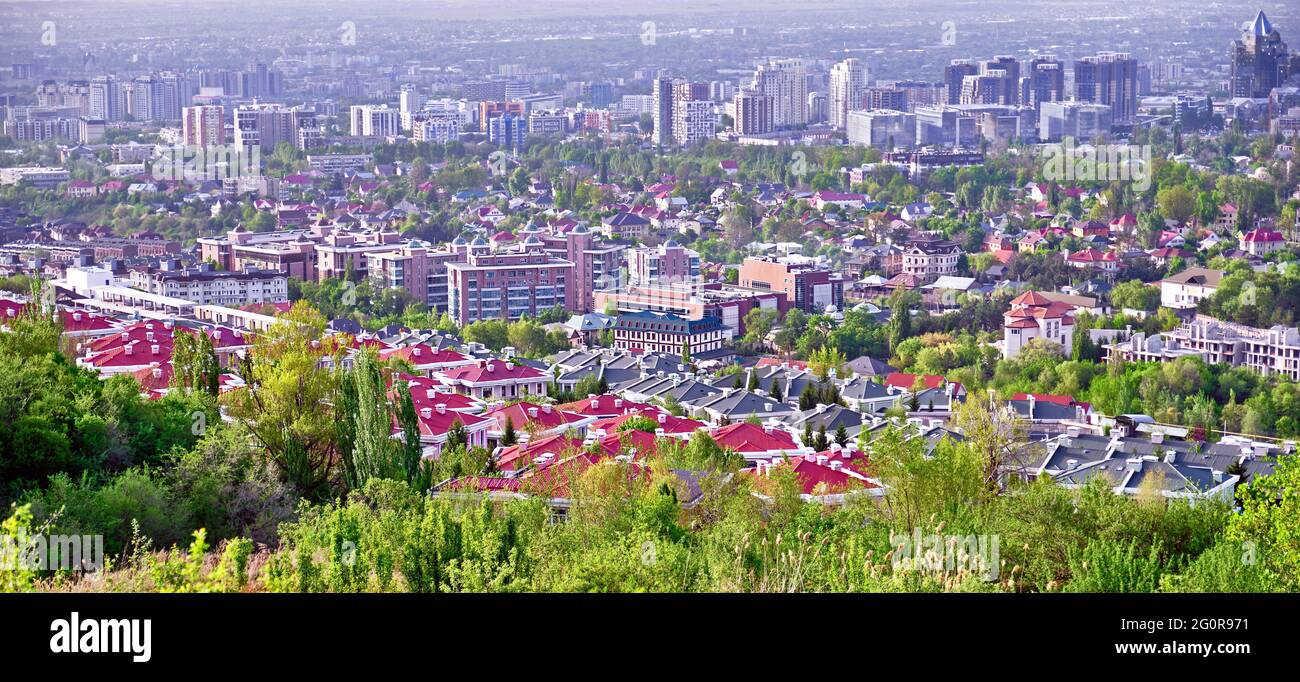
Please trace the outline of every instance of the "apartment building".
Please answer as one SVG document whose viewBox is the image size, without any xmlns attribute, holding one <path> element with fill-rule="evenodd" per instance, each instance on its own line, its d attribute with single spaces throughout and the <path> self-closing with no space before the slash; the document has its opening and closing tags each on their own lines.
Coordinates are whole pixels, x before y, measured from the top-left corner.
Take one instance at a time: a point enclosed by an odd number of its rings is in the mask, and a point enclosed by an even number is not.
<svg viewBox="0 0 1300 682">
<path fill-rule="evenodd" d="M 133 286 L 147 292 L 162 296 L 190 301 L 200 305 L 213 305 L 236 307 L 252 304 L 282 303 L 288 300 L 287 277 L 281 272 L 269 270 L 223 271 L 214 269 L 211 264 L 205 263 L 193 268 L 179 268 L 176 261 L 164 261 L 163 267 L 155 271 L 132 271 L 130 278 Z"/>
<path fill-rule="evenodd" d="M 745 259 L 741 265 L 738 284 L 742 287 L 760 290 L 780 291 L 785 294 L 788 304 L 811 314 L 822 313 L 832 304 L 838 310 L 843 310 L 843 280 L 840 275 L 812 260 L 799 257 L 751 257 Z"/>
<path fill-rule="evenodd" d="M 671 314 L 642 311 L 621 314 L 613 329 L 615 349 L 640 349 L 648 353 L 659 353 L 680 355 L 684 347 L 688 349 L 692 357 L 707 356 L 721 350 L 728 334 L 720 318 L 708 317 L 692 320 Z"/>
<path fill-rule="evenodd" d="M 526 314 L 534 316 L 547 309 L 558 306 L 574 309 L 570 302 L 576 298 L 575 290 L 577 286 L 574 262 L 548 254 L 541 239 L 533 235 L 514 246 L 506 248 L 494 247 L 481 237 L 477 237 L 467 246 L 466 262 L 448 262 L 448 312 L 462 326 L 483 319 L 499 319 L 516 320 Z"/>
</svg>

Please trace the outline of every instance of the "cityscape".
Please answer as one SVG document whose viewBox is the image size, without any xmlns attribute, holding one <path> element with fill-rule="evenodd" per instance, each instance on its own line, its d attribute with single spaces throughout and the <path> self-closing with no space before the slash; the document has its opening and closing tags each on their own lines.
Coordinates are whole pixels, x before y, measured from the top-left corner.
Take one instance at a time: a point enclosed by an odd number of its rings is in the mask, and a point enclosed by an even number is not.
<svg viewBox="0 0 1300 682">
<path fill-rule="evenodd" d="M 1276 2 L 849 2 L 499 2 L 115 2 L 0 2 L 0 449 L 0 593 L 280 592 L 923 593 L 1292 593 L 1300 592 L 1300 261 L 1300 4 Z M 51 652 L 102 651 L 66 635 L 106 627 L 73 615 L 52 625 Z M 1213 653 L 1246 653 L 1223 631 Z"/>
</svg>

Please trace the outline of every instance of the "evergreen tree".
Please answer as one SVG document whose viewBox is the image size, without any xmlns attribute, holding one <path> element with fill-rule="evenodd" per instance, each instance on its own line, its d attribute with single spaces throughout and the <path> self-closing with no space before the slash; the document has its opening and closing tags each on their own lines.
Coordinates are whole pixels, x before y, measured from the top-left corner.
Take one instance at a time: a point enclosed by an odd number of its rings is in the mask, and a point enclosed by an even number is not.
<svg viewBox="0 0 1300 682">
<path fill-rule="evenodd" d="M 835 434 L 835 442 L 839 444 L 842 447 L 848 446 L 849 438 L 846 427 L 841 423 L 837 428 Z"/>
<path fill-rule="evenodd" d="M 759 381 L 756 369 L 749 371 L 748 382 L 746 388 L 748 391 L 753 392 L 759 389 Z"/>
<path fill-rule="evenodd" d="M 813 429 L 810 421 L 806 421 L 803 434 L 802 442 L 804 446 L 810 446 L 813 442 Z"/>
<path fill-rule="evenodd" d="M 417 412 L 407 382 L 394 381 L 398 414 L 398 421 L 403 433 L 402 448 L 402 467 L 405 473 L 407 482 L 416 485 L 422 469 L 422 457 L 423 451 L 421 442 Z"/>
<path fill-rule="evenodd" d="M 818 452 L 826 451 L 829 447 L 829 441 L 825 424 L 821 424 L 818 429 L 814 441 L 814 449 Z"/>
<path fill-rule="evenodd" d="M 503 431 L 501 443 L 504 446 L 509 446 L 517 444 L 517 437 L 512 418 L 508 416 Z"/>
<path fill-rule="evenodd" d="M 734 388 L 739 389 L 744 388 L 744 378 L 743 373 L 737 371 L 733 385 Z"/>
<path fill-rule="evenodd" d="M 784 402 L 784 396 L 780 376 L 774 376 L 771 384 L 769 393 L 772 398 L 773 399 L 779 402 Z"/>
<path fill-rule="evenodd" d="M 352 372 L 355 376 L 356 395 L 355 424 L 355 436 L 353 456 L 359 486 L 372 478 L 406 479 L 404 473 L 396 460 L 395 445 L 391 437 L 391 414 L 388 404 L 384 383 L 374 353 L 367 351 L 359 354 Z"/>
<path fill-rule="evenodd" d="M 453 422 L 448 432 L 446 444 L 446 448 L 462 450 L 466 447 L 468 440 L 467 430 L 459 418 L 456 418 Z"/>
<path fill-rule="evenodd" d="M 806 411 L 815 408 L 818 403 L 818 390 L 815 384 L 809 382 L 804 388 L 800 395 L 799 402 L 799 410 Z"/>
</svg>

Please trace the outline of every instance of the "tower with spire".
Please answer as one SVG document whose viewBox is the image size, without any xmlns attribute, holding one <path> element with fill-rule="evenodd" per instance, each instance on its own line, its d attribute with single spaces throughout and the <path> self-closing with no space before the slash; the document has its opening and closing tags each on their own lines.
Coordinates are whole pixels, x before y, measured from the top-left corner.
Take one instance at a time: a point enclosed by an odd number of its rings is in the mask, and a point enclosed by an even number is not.
<svg viewBox="0 0 1300 682">
<path fill-rule="evenodd" d="M 1272 90 L 1283 83 L 1289 75 L 1291 60 L 1287 46 L 1264 13 L 1260 10 L 1254 20 L 1243 26 L 1242 37 L 1231 44 L 1229 93 L 1233 97 L 1267 98 Z"/>
</svg>

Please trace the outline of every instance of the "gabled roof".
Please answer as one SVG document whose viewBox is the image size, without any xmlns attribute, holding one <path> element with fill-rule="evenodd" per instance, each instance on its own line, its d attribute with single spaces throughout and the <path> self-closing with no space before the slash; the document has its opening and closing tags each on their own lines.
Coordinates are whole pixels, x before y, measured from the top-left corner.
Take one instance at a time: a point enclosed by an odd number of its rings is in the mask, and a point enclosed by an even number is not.
<svg viewBox="0 0 1300 682">
<path fill-rule="evenodd" d="M 742 454 L 749 453 L 785 452 L 794 453 L 800 449 L 796 443 L 792 434 L 780 428 L 760 426 L 747 422 L 740 422 L 714 430 L 711 435 L 718 445 Z"/>
</svg>

